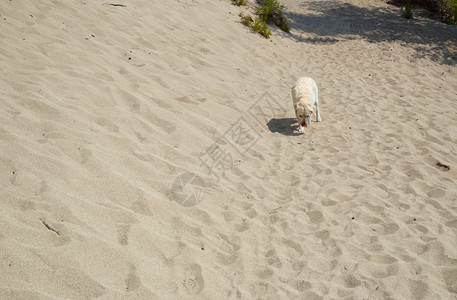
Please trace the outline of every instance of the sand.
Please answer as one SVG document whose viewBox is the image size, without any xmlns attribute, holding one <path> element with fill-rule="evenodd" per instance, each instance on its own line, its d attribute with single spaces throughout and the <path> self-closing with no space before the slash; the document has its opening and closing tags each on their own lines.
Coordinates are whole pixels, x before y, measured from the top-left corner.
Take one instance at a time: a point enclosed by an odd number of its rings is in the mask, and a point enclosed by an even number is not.
<svg viewBox="0 0 457 300">
<path fill-rule="evenodd" d="M 0 299 L 12 299 L 453 299 L 457 299 L 457 29 L 428 18 L 420 12 L 414 20 L 402 19 L 400 9 L 378 1 L 352 0 L 287 0 L 285 11 L 293 23 L 290 35 L 273 27 L 271 40 L 251 32 L 239 22 L 239 12 L 251 10 L 234 6 L 228 0 L 132 1 L 61 1 L 3 0 L 0 5 Z M 291 86 L 300 75 L 314 77 L 320 89 L 322 122 L 310 125 L 303 135 L 297 133 L 290 93 Z"/>
</svg>

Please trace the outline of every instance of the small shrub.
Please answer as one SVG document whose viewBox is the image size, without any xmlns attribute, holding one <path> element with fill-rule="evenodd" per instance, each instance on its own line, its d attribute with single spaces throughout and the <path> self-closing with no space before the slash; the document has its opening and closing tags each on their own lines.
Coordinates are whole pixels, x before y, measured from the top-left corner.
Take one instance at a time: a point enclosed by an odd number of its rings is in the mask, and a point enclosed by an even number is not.
<svg viewBox="0 0 457 300">
<path fill-rule="evenodd" d="M 266 38 L 269 38 L 271 35 L 271 31 L 268 26 L 267 24 L 262 18 L 258 17 L 257 17 L 251 25 L 251 28 L 255 31 L 259 33 Z"/>
<path fill-rule="evenodd" d="M 443 16 L 444 21 L 448 24 L 452 24 L 456 25 L 457 23 L 457 0 L 440 0 L 441 6 L 441 13 Z"/>
<path fill-rule="evenodd" d="M 283 11 L 284 5 L 280 4 L 278 0 L 258 0 L 260 6 L 255 7 L 255 13 L 263 20 L 267 23 L 273 23 L 278 26 L 282 30 L 286 32 L 290 32 L 290 21 L 284 16 Z"/>
<path fill-rule="evenodd" d="M 254 21 L 251 16 L 247 15 L 246 15 L 241 12 L 239 15 L 241 19 L 241 23 L 250 28 L 254 31 L 260 34 L 266 38 L 269 38 L 271 35 L 271 31 L 268 26 L 264 21 L 264 20 L 259 17 L 257 17 Z"/>
<path fill-rule="evenodd" d="M 455 1 L 454 4 L 453 11 L 454 9 L 453 18 L 454 16 L 453 23 L 453 24 L 457 24 L 457 1 Z"/>
<path fill-rule="evenodd" d="M 239 15 L 241 19 L 241 23 L 245 25 L 246 26 L 251 27 L 251 25 L 253 21 L 252 17 L 248 15 L 246 15 L 241 12 Z"/>
<path fill-rule="evenodd" d="M 410 1 L 408 1 L 405 6 L 402 16 L 407 19 L 413 19 L 413 15 L 412 6 Z"/>
<path fill-rule="evenodd" d="M 387 4 L 388 3 L 396 6 L 405 7 L 403 11 L 403 17 L 407 17 L 407 9 L 406 5 L 410 5 L 407 3 L 410 3 L 416 7 L 419 7 L 427 10 L 432 13 L 435 17 L 448 24 L 457 24 L 457 0 L 388 0 Z"/>
<path fill-rule="evenodd" d="M 285 32 L 289 33 L 290 31 L 290 20 L 284 17 L 283 19 L 282 17 L 282 21 L 279 26 L 281 30 L 283 30 Z"/>
<path fill-rule="evenodd" d="M 247 5 L 248 1 L 246 0 L 232 0 L 232 4 L 238 6 L 243 6 Z"/>
</svg>

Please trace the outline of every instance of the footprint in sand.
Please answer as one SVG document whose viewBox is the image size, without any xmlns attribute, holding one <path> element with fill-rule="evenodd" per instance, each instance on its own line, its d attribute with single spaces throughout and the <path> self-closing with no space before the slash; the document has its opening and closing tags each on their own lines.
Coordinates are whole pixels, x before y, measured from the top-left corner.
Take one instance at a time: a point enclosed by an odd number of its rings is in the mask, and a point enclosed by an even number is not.
<svg viewBox="0 0 457 300">
<path fill-rule="evenodd" d="M 238 251 L 240 248 L 239 242 L 239 237 L 235 236 L 228 237 L 220 232 L 215 238 L 211 240 L 214 244 L 217 251 L 217 255 L 218 259 L 221 263 L 225 265 L 229 265 L 233 263 L 238 259 L 239 255 Z"/>
<path fill-rule="evenodd" d="M 411 293 L 413 295 L 414 299 L 426 299 L 428 294 L 429 289 L 429 285 L 425 282 L 421 280 L 411 280 L 411 279 L 408 281 Z"/>
<path fill-rule="evenodd" d="M 135 113 L 139 113 L 141 107 L 139 99 L 133 95 L 129 93 L 119 89 L 118 92 L 120 94 L 122 101 L 124 101 L 128 108 L 130 112 Z"/>
<path fill-rule="evenodd" d="M 182 281 L 182 285 L 184 288 L 187 294 L 192 295 L 196 295 L 200 293 L 203 289 L 204 287 L 204 281 L 202 276 L 201 275 L 201 270 L 202 270 L 200 266 L 196 264 L 192 264 L 187 266 L 184 274 L 184 278 Z"/>
<path fill-rule="evenodd" d="M 131 209 L 135 212 L 144 215 L 148 216 L 152 216 L 153 214 L 150 208 L 148 201 L 144 198 L 144 194 L 142 193 L 141 192 L 139 199 L 132 204 Z"/>
<path fill-rule="evenodd" d="M 175 99 L 181 102 L 192 104 L 198 104 L 206 102 L 206 98 L 202 97 L 194 97 L 182 96 L 184 97 L 179 97 Z"/>
<path fill-rule="evenodd" d="M 271 296 L 276 294 L 276 288 L 274 287 L 270 284 L 267 282 L 259 281 L 257 282 L 251 283 L 249 286 L 249 292 L 252 298 L 261 299 L 266 298 L 264 297 L 270 298 L 268 297 L 276 298 Z"/>
<path fill-rule="evenodd" d="M 18 188 L 23 188 L 31 194 L 37 196 L 43 194 L 46 189 L 46 182 L 44 181 L 36 175 L 30 172 L 18 170 L 14 170 L 9 172 L 8 176 L 10 176 L 10 183 Z"/>
<path fill-rule="evenodd" d="M 141 286 L 141 282 L 137 275 L 136 274 L 136 267 L 132 265 L 130 268 L 129 274 L 128 275 L 125 281 L 126 287 L 126 291 L 133 291 L 138 290 Z"/>
<path fill-rule="evenodd" d="M 457 268 L 447 268 L 442 271 L 442 273 L 443 277 L 447 286 L 448 291 L 452 293 L 457 294 Z"/>
<path fill-rule="evenodd" d="M 119 223 L 115 226 L 117 227 L 118 238 L 118 242 L 123 246 L 129 245 L 128 244 L 128 236 L 131 226 L 131 224 L 127 224 Z"/>
<path fill-rule="evenodd" d="M 111 121 L 106 118 L 102 117 L 100 117 L 95 120 L 95 122 L 96 124 L 105 128 L 111 132 L 118 133 L 119 133 L 119 127 L 116 125 Z"/>
<path fill-rule="evenodd" d="M 271 249 L 266 252 L 265 257 L 267 264 L 270 266 L 280 269 L 283 265 L 280 259 L 277 254 L 275 249 Z"/>
<path fill-rule="evenodd" d="M 82 148 L 78 148 L 79 151 L 81 156 L 81 162 L 82 164 L 86 164 L 90 159 L 92 156 L 92 152 L 90 150 Z"/>
</svg>

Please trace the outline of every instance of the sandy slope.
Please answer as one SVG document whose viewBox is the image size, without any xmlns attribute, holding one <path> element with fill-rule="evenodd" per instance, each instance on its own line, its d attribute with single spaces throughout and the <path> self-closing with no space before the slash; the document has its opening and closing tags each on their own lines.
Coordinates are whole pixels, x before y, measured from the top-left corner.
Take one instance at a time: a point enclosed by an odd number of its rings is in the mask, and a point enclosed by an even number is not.
<svg viewBox="0 0 457 300">
<path fill-rule="evenodd" d="M 107 299 L 202 299 L 251 298 L 274 299 L 455 299 L 457 295 L 457 29 L 422 17 L 410 22 L 399 17 L 400 10 L 375 1 L 284 1 L 293 28 L 290 35 L 274 29 L 271 41 L 251 33 L 238 22 L 240 9 L 225 1 L 158 1 L 136 0 L 115 2 L 126 6 L 112 6 L 103 1 L 1 1 L 0 5 L 0 299 L 94 298 Z M 295 131 L 290 88 L 297 76 L 313 76 L 320 87 L 322 123 L 313 123 L 302 136 Z"/>
</svg>

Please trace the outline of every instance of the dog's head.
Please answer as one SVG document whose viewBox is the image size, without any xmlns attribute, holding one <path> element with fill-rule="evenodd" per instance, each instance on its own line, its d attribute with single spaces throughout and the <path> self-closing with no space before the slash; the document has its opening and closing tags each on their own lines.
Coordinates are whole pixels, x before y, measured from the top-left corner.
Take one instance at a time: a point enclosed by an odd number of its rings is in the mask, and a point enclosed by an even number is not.
<svg viewBox="0 0 457 300">
<path fill-rule="evenodd" d="M 316 106 L 308 103 L 309 104 L 299 105 L 296 110 L 297 122 L 298 120 L 299 125 L 303 126 L 307 126 L 311 124 L 311 118 L 316 112 Z"/>
</svg>

